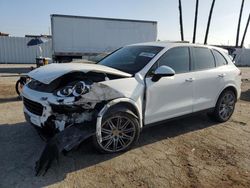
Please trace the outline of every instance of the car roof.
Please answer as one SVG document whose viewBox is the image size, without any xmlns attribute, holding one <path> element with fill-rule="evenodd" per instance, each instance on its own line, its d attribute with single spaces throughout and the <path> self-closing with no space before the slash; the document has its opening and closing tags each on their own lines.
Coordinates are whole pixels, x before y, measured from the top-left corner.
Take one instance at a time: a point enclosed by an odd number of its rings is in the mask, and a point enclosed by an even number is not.
<svg viewBox="0 0 250 188">
<path fill-rule="evenodd" d="M 213 46 L 206 45 L 200 44 L 196 44 L 190 43 L 187 41 L 156 41 L 154 42 L 140 43 L 129 45 L 127 46 L 155 46 L 159 47 L 170 48 L 184 46 L 202 47 L 210 48 L 219 50 L 220 51 L 227 52 L 227 50 L 217 47 Z"/>
</svg>

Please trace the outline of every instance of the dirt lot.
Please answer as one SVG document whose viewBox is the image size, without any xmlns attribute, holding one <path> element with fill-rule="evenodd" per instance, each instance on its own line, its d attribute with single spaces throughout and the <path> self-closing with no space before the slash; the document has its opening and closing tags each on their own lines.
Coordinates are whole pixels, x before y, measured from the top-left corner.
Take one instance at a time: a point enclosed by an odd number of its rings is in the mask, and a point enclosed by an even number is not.
<svg viewBox="0 0 250 188">
<path fill-rule="evenodd" d="M 18 77 L 0 77 L 0 180 L 0 187 L 39 187 L 43 186 L 58 187 L 250 187 L 250 68 L 243 68 L 243 74 L 242 95 L 240 100 L 237 104 L 235 112 L 231 120 L 226 123 L 221 124 L 217 124 L 208 119 L 206 115 L 201 115 L 176 121 L 169 122 L 168 124 L 145 129 L 140 138 L 138 145 L 131 150 L 125 153 L 114 155 L 105 155 L 96 153 L 92 147 L 90 140 L 83 143 L 79 149 L 71 152 L 67 156 L 60 155 L 59 165 L 55 162 L 44 177 L 34 177 L 34 164 L 44 146 L 44 142 L 39 137 L 33 128 L 25 122 L 22 112 L 22 103 L 16 97 L 14 90 L 14 83 Z"/>
</svg>

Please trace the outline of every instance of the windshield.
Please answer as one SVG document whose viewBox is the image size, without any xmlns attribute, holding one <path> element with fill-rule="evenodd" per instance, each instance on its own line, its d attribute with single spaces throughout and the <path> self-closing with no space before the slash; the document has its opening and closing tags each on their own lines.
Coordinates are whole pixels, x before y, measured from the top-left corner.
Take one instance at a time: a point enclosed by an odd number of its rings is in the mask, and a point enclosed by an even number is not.
<svg viewBox="0 0 250 188">
<path fill-rule="evenodd" d="M 148 64 L 150 60 L 158 54 L 163 48 L 164 47 L 148 46 L 129 46 L 120 49 L 114 52 L 99 62 L 98 64 L 104 65 L 113 68 L 132 74 L 134 74 L 141 70 L 144 66 Z"/>
</svg>

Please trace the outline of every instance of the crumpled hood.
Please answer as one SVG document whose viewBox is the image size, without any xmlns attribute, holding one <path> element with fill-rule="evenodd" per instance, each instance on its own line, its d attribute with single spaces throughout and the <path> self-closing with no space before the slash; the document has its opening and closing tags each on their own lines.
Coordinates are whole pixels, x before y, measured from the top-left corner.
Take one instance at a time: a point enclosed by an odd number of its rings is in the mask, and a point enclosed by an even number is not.
<svg viewBox="0 0 250 188">
<path fill-rule="evenodd" d="M 36 69 L 28 73 L 28 76 L 45 84 L 48 84 L 54 80 L 68 73 L 73 72 L 82 72 L 86 73 L 91 71 L 94 72 L 98 72 L 116 75 L 127 77 L 131 77 L 132 75 L 109 67 L 97 64 L 93 64 L 75 63 L 63 63 L 61 64 L 55 63 L 47 65 Z"/>
</svg>

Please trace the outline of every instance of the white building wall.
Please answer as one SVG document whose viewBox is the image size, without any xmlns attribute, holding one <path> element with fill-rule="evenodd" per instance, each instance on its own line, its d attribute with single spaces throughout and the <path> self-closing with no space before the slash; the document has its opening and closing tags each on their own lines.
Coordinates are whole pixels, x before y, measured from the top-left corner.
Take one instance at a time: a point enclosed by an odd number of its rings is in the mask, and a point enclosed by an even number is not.
<svg viewBox="0 0 250 188">
<path fill-rule="evenodd" d="M 0 63 L 35 63 L 35 58 L 40 56 L 40 52 L 39 51 L 38 46 L 29 46 L 28 48 L 27 43 L 33 38 L 20 37 L 16 37 L 0 36 Z M 51 40 L 50 40 L 42 44 L 41 43 L 42 52 L 42 56 L 51 58 L 52 50 L 52 44 Z"/>
<path fill-rule="evenodd" d="M 250 66 L 250 49 L 243 48 L 241 49 L 235 49 L 237 50 L 233 53 L 236 54 L 235 60 L 235 64 L 241 66 Z"/>
</svg>

